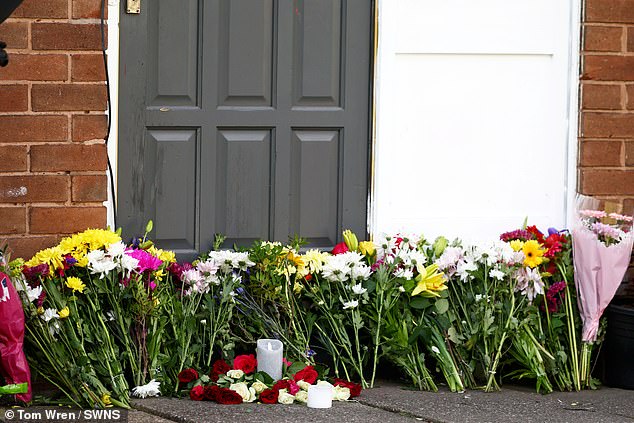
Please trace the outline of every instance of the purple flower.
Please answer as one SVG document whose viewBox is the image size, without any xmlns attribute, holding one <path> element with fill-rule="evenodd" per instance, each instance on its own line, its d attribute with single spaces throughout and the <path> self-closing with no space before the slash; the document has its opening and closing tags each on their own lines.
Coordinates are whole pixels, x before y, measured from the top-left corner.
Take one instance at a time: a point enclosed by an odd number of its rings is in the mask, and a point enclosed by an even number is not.
<svg viewBox="0 0 634 423">
<path fill-rule="evenodd" d="M 49 275 L 49 266 L 44 263 L 33 267 L 24 266 L 23 273 L 28 282 L 39 281 L 39 277 L 43 278 Z"/>
<path fill-rule="evenodd" d="M 147 270 L 155 271 L 161 266 L 163 262 L 149 253 L 143 250 L 128 250 L 126 253 L 130 256 L 138 260 L 139 262 L 137 269 L 139 273 L 143 272 Z"/>
<path fill-rule="evenodd" d="M 531 233 L 525 230 L 516 230 L 508 232 L 507 232 L 500 235 L 500 240 L 507 242 L 518 239 L 521 240 L 525 241 L 533 239 L 533 237 Z"/>
<path fill-rule="evenodd" d="M 559 234 L 560 230 L 559 232 L 556 228 L 550 227 L 552 228 L 548 228 L 548 234 L 551 235 L 555 234 Z"/>
</svg>

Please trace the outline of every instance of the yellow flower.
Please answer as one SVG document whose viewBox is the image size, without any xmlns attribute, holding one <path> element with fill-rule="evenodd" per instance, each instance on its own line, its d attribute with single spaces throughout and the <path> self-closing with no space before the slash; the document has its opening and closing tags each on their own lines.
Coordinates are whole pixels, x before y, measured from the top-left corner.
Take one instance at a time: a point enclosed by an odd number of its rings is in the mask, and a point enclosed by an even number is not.
<svg viewBox="0 0 634 423">
<path fill-rule="evenodd" d="M 513 240 L 509 243 L 514 252 L 518 252 L 518 251 L 522 250 L 523 246 L 524 246 L 524 242 L 520 240 Z"/>
<path fill-rule="evenodd" d="M 522 248 L 522 250 L 525 256 L 524 265 L 532 268 L 536 267 L 542 263 L 543 261 L 544 250 L 540 248 L 542 246 L 535 240 L 530 240 L 525 242 Z"/>
<path fill-rule="evenodd" d="M 417 284 L 411 295 L 414 296 L 420 294 L 424 297 L 440 297 L 439 292 L 447 289 L 445 282 L 444 274 L 438 271 L 438 264 L 433 264 L 426 267 L 418 264 L 417 268 L 419 275 L 414 279 Z"/>
<path fill-rule="evenodd" d="M 155 278 L 159 281 L 162 281 L 166 273 L 163 269 L 160 269 L 154 272 L 154 274 Z"/>
<path fill-rule="evenodd" d="M 375 247 L 373 242 L 369 241 L 361 241 L 359 244 L 359 251 L 363 254 L 368 257 L 370 257 L 374 256 L 375 252 Z"/>
<path fill-rule="evenodd" d="M 356 236 L 352 231 L 348 230 L 344 230 L 343 233 L 343 238 L 345 243 L 349 250 L 354 252 L 358 250 L 359 245 L 358 240 Z"/>
<path fill-rule="evenodd" d="M 108 394 L 106 393 L 102 395 L 101 400 L 105 406 L 110 406 L 112 405 L 111 396 Z"/>
<path fill-rule="evenodd" d="M 75 292 L 78 291 L 82 293 L 86 286 L 85 285 L 79 278 L 75 277 L 68 277 L 66 282 L 66 286 L 71 289 Z"/>
<path fill-rule="evenodd" d="M 59 310 L 58 315 L 60 319 L 63 319 L 69 317 L 70 312 L 68 307 L 64 307 L 63 309 Z"/>
<path fill-rule="evenodd" d="M 37 312 L 39 316 L 40 315 L 44 314 L 44 308 L 40 306 L 40 307 L 37 308 Z"/>
<path fill-rule="evenodd" d="M 63 261 L 63 254 L 62 250 L 58 247 L 52 247 L 40 251 L 35 254 L 36 255 L 24 264 L 29 267 L 33 267 L 42 264 L 46 264 L 50 267 L 52 271 L 63 269 L 64 266 Z"/>
<path fill-rule="evenodd" d="M 158 258 L 162 261 L 168 263 L 173 263 L 176 261 L 176 257 L 174 252 L 170 251 L 166 251 L 161 249 L 157 249 L 153 244 L 148 250 L 149 253 Z"/>
</svg>

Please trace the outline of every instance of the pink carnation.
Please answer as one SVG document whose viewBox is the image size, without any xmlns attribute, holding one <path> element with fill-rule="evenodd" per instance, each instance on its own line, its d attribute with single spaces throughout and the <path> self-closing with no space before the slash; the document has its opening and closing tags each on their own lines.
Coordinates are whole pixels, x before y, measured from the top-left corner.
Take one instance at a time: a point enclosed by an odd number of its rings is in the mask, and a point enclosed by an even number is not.
<svg viewBox="0 0 634 423">
<path fill-rule="evenodd" d="M 155 271 L 161 266 L 163 262 L 149 253 L 140 249 L 135 250 L 127 250 L 126 254 L 138 260 L 139 262 L 136 270 L 141 273 L 147 270 Z"/>
</svg>

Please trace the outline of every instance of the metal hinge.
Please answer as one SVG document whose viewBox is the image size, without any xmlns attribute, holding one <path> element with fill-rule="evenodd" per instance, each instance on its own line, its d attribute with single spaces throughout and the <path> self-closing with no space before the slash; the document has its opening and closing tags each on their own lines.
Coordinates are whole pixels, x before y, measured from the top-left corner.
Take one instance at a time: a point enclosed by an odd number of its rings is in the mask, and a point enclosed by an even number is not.
<svg viewBox="0 0 634 423">
<path fill-rule="evenodd" d="M 129 14 L 140 14 L 141 8 L 141 0 L 127 0 L 127 4 L 126 11 Z"/>
</svg>

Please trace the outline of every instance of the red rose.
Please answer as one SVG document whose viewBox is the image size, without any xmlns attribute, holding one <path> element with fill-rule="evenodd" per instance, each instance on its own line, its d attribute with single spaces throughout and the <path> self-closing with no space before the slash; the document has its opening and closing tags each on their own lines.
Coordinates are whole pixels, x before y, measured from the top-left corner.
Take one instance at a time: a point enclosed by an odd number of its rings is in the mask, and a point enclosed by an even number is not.
<svg viewBox="0 0 634 423">
<path fill-rule="evenodd" d="M 191 368 L 187 368 L 189 369 L 185 369 L 178 374 L 178 378 L 179 382 L 185 384 L 196 380 L 200 377 L 198 373 L 195 369 Z"/>
<path fill-rule="evenodd" d="M 195 385 L 190 391 L 189 396 L 190 394 L 190 399 L 194 401 L 202 401 L 204 397 L 204 387 L 201 385 Z"/>
<path fill-rule="evenodd" d="M 311 366 L 306 366 L 305 368 L 297 372 L 292 378 L 297 382 L 303 380 L 308 383 L 313 384 L 317 381 L 318 375 L 317 371 Z"/>
<path fill-rule="evenodd" d="M 345 253 L 349 251 L 349 250 L 345 242 L 341 242 L 341 243 L 335 245 L 331 253 L 331 254 L 336 255 Z"/>
<path fill-rule="evenodd" d="M 227 388 L 219 388 L 217 392 L 215 400 L 221 404 L 240 404 L 243 402 L 243 398 L 236 392 Z"/>
<path fill-rule="evenodd" d="M 231 368 L 224 360 L 220 359 L 221 360 L 217 360 L 212 366 L 212 369 L 209 376 L 212 380 L 212 381 L 216 382 L 221 374 L 226 374 Z"/>
<path fill-rule="evenodd" d="M 283 379 L 276 382 L 271 389 L 277 392 L 282 389 L 289 389 L 289 381 L 285 379 Z"/>
<path fill-rule="evenodd" d="M 210 401 L 216 401 L 220 388 L 218 386 L 214 385 L 204 386 L 204 399 Z"/>
<path fill-rule="evenodd" d="M 233 364 L 233 368 L 237 370 L 241 370 L 247 375 L 256 371 L 257 367 L 257 360 L 253 354 L 249 355 L 242 355 L 235 357 Z"/>
<path fill-rule="evenodd" d="M 349 388 L 350 392 L 350 397 L 353 398 L 359 396 L 362 390 L 361 385 L 348 381 L 341 379 L 334 379 L 334 386 L 340 386 Z"/>
<path fill-rule="evenodd" d="M 278 400 L 279 392 L 278 390 L 268 389 L 266 389 L 260 393 L 260 401 L 264 404 L 276 404 Z"/>
</svg>

